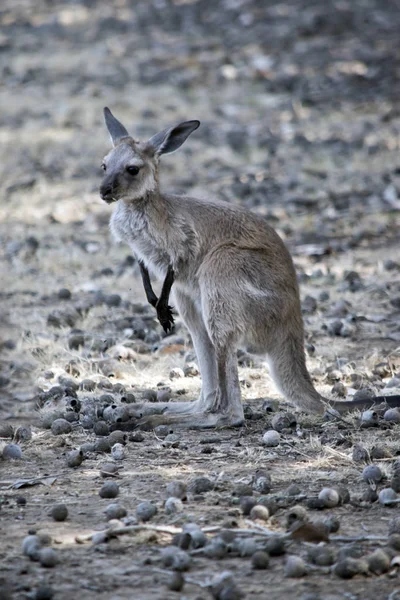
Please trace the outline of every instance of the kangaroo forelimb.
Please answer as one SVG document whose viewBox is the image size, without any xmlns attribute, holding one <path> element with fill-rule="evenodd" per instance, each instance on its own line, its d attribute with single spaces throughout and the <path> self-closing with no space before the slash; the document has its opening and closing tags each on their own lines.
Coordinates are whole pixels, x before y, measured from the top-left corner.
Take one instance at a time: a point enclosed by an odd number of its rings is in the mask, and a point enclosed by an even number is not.
<svg viewBox="0 0 400 600">
<path fill-rule="evenodd" d="M 171 306 L 169 306 L 169 297 L 172 286 L 174 282 L 174 272 L 173 268 L 169 265 L 167 272 L 162 288 L 160 296 L 157 303 L 156 302 L 157 317 L 165 332 L 168 333 L 171 331 L 174 324 L 174 320 Z"/>
<path fill-rule="evenodd" d="M 169 296 L 174 280 L 174 273 L 173 268 L 169 265 L 167 272 L 162 288 L 159 299 L 156 295 L 152 287 L 149 273 L 143 262 L 139 261 L 139 264 L 144 288 L 147 300 L 156 310 L 158 320 L 166 333 L 170 332 L 174 324 L 174 320 L 172 312 L 172 308 L 169 304 Z"/>
</svg>

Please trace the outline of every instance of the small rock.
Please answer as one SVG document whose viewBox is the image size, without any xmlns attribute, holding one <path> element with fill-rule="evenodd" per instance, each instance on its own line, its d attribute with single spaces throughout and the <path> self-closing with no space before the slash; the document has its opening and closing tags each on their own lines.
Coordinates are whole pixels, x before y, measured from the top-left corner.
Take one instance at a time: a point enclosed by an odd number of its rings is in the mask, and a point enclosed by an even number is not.
<svg viewBox="0 0 400 600">
<path fill-rule="evenodd" d="M 58 557 L 56 552 L 54 549 L 47 547 L 48 548 L 43 548 L 39 550 L 39 561 L 42 567 L 51 568 L 55 566 L 58 562 Z"/>
<path fill-rule="evenodd" d="M 99 496 L 102 498 L 115 498 L 119 493 L 119 487 L 117 483 L 115 482 L 105 482 L 99 491 Z"/>
<path fill-rule="evenodd" d="M 271 421 L 271 425 L 275 431 L 280 432 L 285 429 L 294 429 L 297 424 L 297 420 L 294 414 L 287 412 L 282 412 L 275 414 Z"/>
<path fill-rule="evenodd" d="M 270 516 L 269 511 L 265 506 L 260 505 L 256 505 L 251 509 L 250 514 L 250 518 L 256 520 L 268 521 Z"/>
<path fill-rule="evenodd" d="M 93 431 L 95 435 L 103 437 L 108 436 L 110 432 L 109 430 L 109 426 L 103 421 L 98 421 L 94 424 Z"/>
<path fill-rule="evenodd" d="M 112 447 L 115 444 L 120 444 L 125 445 L 127 441 L 127 434 L 120 430 L 114 430 L 109 434 L 108 439 Z"/>
<path fill-rule="evenodd" d="M 117 503 L 111 503 L 105 508 L 104 512 L 106 516 L 107 520 L 116 519 L 120 519 L 124 518 L 127 514 L 127 511 L 124 507 Z"/>
<path fill-rule="evenodd" d="M 243 557 L 252 556 L 258 549 L 258 545 L 255 539 L 251 537 L 246 538 L 242 538 L 237 541 L 237 546 L 240 556 Z"/>
<path fill-rule="evenodd" d="M 119 307 L 122 301 L 121 296 L 117 294 L 112 294 L 104 296 L 104 303 L 109 307 Z"/>
<path fill-rule="evenodd" d="M 378 446 L 373 446 L 370 452 L 370 458 L 373 460 L 380 460 L 390 458 L 392 458 L 392 455 L 390 451 L 387 446 L 383 446 L 377 445 Z"/>
<path fill-rule="evenodd" d="M 400 517 L 394 517 L 389 523 L 389 529 L 388 531 L 389 535 L 396 534 L 400 534 Z"/>
<path fill-rule="evenodd" d="M 333 394 L 343 398 L 347 396 L 347 390 L 346 386 L 341 382 L 339 381 L 334 384 L 331 391 L 332 393 Z"/>
<path fill-rule="evenodd" d="M 235 581 L 234 581 L 232 573 L 228 571 L 225 571 L 220 574 L 216 575 L 211 582 L 210 591 L 214 600 L 241 600 L 245 596 L 237 586 Z"/>
<path fill-rule="evenodd" d="M 40 585 L 34 593 L 33 600 L 51 600 L 54 596 L 54 591 L 50 586 L 46 585 Z"/>
<path fill-rule="evenodd" d="M 319 494 L 318 498 L 323 502 L 325 507 L 330 508 L 332 508 L 338 505 L 340 500 L 338 492 L 335 489 L 331 488 L 323 488 Z"/>
<path fill-rule="evenodd" d="M 157 425 L 159 426 L 155 427 L 154 432 L 157 437 L 164 438 L 168 435 L 171 431 L 170 427 L 166 425 Z"/>
<path fill-rule="evenodd" d="M 302 577 L 307 574 L 307 569 L 306 564 L 303 559 L 297 556 L 291 555 L 293 556 L 288 557 L 285 567 L 284 573 L 286 577 L 294 578 L 298 578 Z"/>
<path fill-rule="evenodd" d="M 180 481 L 175 480 L 170 482 L 169 482 L 167 486 L 167 496 L 169 497 L 173 497 L 178 498 L 182 500 L 186 500 L 187 491 L 187 487 L 185 483 Z"/>
<path fill-rule="evenodd" d="M 391 535 L 390 534 L 388 541 L 389 546 L 398 552 L 400 551 L 400 533 L 395 533 Z"/>
<path fill-rule="evenodd" d="M 183 378 L 185 376 L 184 371 L 180 368 L 174 368 L 170 370 L 169 377 L 171 380 Z"/>
<path fill-rule="evenodd" d="M 137 443 L 140 443 L 144 441 L 145 437 L 141 432 L 136 432 L 129 436 L 129 441 Z"/>
<path fill-rule="evenodd" d="M 400 423 L 400 412 L 398 409 L 394 408 L 392 409 L 388 409 L 384 414 L 384 420 L 388 422 L 396 423 Z"/>
<path fill-rule="evenodd" d="M 110 443 L 108 439 L 104 437 L 101 437 L 96 440 L 94 448 L 96 452 L 109 453 L 111 452 L 111 447 Z"/>
<path fill-rule="evenodd" d="M 316 565 L 321 566 L 330 566 L 334 564 L 335 560 L 335 552 L 333 548 L 327 545 L 323 546 L 318 545 L 318 546 L 313 545 L 308 548 L 308 558 L 310 562 Z"/>
<path fill-rule="evenodd" d="M 13 438 L 14 434 L 14 430 L 12 426 L 12 425 L 2 422 L 4 423 L 0 423 L 0 438 Z"/>
<path fill-rule="evenodd" d="M 367 558 L 369 570 L 376 575 L 380 575 L 388 571 L 390 566 L 390 559 L 388 555 L 381 549 L 377 549 L 370 555 Z"/>
<path fill-rule="evenodd" d="M 183 505 L 182 500 L 176 497 L 170 497 L 166 500 L 165 505 L 165 513 L 171 515 L 183 512 Z"/>
<path fill-rule="evenodd" d="M 252 566 L 254 569 L 261 570 L 268 568 L 269 564 L 269 557 L 268 553 L 262 550 L 257 550 L 253 555 L 251 561 Z"/>
<path fill-rule="evenodd" d="M 369 458 L 369 455 L 367 450 L 359 444 L 355 444 L 353 448 L 352 456 L 352 460 L 355 462 L 368 462 Z"/>
<path fill-rule="evenodd" d="M 19 445 L 10 443 L 5 445 L 2 452 L 3 459 L 8 460 L 17 460 L 22 458 L 22 451 Z"/>
<path fill-rule="evenodd" d="M 185 365 L 184 370 L 184 376 L 187 377 L 194 377 L 199 375 L 200 373 L 199 369 L 196 363 L 192 362 L 189 362 Z M 170 373 L 170 377 L 171 379 L 171 375 Z"/>
<path fill-rule="evenodd" d="M 379 418 L 377 413 L 373 410 L 366 410 L 368 411 L 363 411 L 361 415 L 361 427 L 366 428 L 373 427 L 377 427 L 379 424 Z"/>
<path fill-rule="evenodd" d="M 68 509 L 66 505 L 61 503 L 62 504 L 57 504 L 53 506 L 50 512 L 51 517 L 56 521 L 61 522 L 66 520 L 68 516 Z"/>
<path fill-rule="evenodd" d="M 51 430 L 54 436 L 55 435 L 69 434 L 72 430 L 71 424 L 65 419 L 61 418 L 54 420 L 51 426 Z"/>
<path fill-rule="evenodd" d="M 298 485 L 293 483 L 294 484 L 290 484 L 286 490 L 286 494 L 289 496 L 296 496 L 300 494 L 301 494 L 301 490 L 299 486 Z"/>
<path fill-rule="evenodd" d="M 170 546 L 165 548 L 161 552 L 161 560 L 164 567 L 172 569 L 179 572 L 183 572 L 189 570 L 191 563 L 191 558 L 189 554 L 185 551 L 175 546 Z"/>
<path fill-rule="evenodd" d="M 61 288 L 58 292 L 58 297 L 63 300 L 68 300 L 70 299 L 72 295 L 69 289 L 65 288 Z"/>
<path fill-rule="evenodd" d="M 258 492 L 262 494 L 268 494 L 271 490 L 272 483 L 271 482 L 271 477 L 269 473 L 265 471 L 256 471 L 255 479 L 253 485 L 253 489 Z"/>
<path fill-rule="evenodd" d="M 66 462 L 68 467 L 73 468 L 80 466 L 82 464 L 84 457 L 83 453 L 81 449 L 74 449 L 67 454 Z"/>
<path fill-rule="evenodd" d="M 376 491 L 370 487 L 368 487 L 363 493 L 361 499 L 363 502 L 367 502 L 372 503 L 377 501 L 378 499 L 378 495 Z"/>
<path fill-rule="evenodd" d="M 271 556 L 280 556 L 286 553 L 286 549 L 285 538 L 282 536 L 274 535 L 267 540 L 264 545 L 264 550 Z"/>
<path fill-rule="evenodd" d="M 340 528 L 340 521 L 337 517 L 331 516 L 325 519 L 324 519 L 323 523 L 329 534 L 330 533 L 336 533 Z"/>
<path fill-rule="evenodd" d="M 382 480 L 383 476 L 381 469 L 378 466 L 374 465 L 369 465 L 364 468 L 362 475 L 363 479 L 367 483 L 371 481 L 375 483 L 379 483 Z"/>
<path fill-rule="evenodd" d="M 192 494 L 196 495 L 204 493 L 211 491 L 214 487 L 213 482 L 209 478 L 205 477 L 196 477 L 188 482 L 187 491 Z"/>
<path fill-rule="evenodd" d="M 110 477 L 119 472 L 120 466 L 114 463 L 103 463 L 100 467 L 100 473 L 103 478 Z"/>
<path fill-rule="evenodd" d="M 256 499 L 254 497 L 250 496 L 241 496 L 239 501 L 242 512 L 244 516 L 249 516 L 252 509 L 257 503 Z"/>
<path fill-rule="evenodd" d="M 30 426 L 19 426 L 16 430 L 15 432 L 14 439 L 15 442 L 26 442 L 32 439 L 32 432 Z"/>
<path fill-rule="evenodd" d="M 347 557 L 338 561 L 334 567 L 333 571 L 335 575 L 341 578 L 345 579 L 349 579 L 360 573 L 365 573 L 365 569 L 369 570 L 368 569 L 368 564 L 363 560 Z"/>
<path fill-rule="evenodd" d="M 265 432 L 263 436 L 262 441 L 263 445 L 267 446 L 268 447 L 275 447 L 279 445 L 280 441 L 280 434 L 275 430 L 270 430 L 266 432 Z"/>
<path fill-rule="evenodd" d="M 385 505 L 390 505 L 397 504 L 395 500 L 398 500 L 398 496 L 396 492 L 391 488 L 383 488 L 379 493 L 378 497 L 379 501 L 380 504 Z"/>
<path fill-rule="evenodd" d="M 294 505 L 290 510 L 286 517 L 287 525 L 290 528 L 293 523 L 297 521 L 307 521 L 309 520 L 309 516 L 307 511 L 303 506 L 299 505 Z"/>
<path fill-rule="evenodd" d="M 122 460 L 124 459 L 126 455 L 126 451 L 124 445 L 120 443 L 115 443 L 111 448 L 111 455 L 114 460 Z"/>
<path fill-rule="evenodd" d="M 171 574 L 168 579 L 167 586 L 169 590 L 179 592 L 183 589 L 185 581 L 185 580 L 182 574 L 178 571 L 172 573 Z"/>
<path fill-rule="evenodd" d="M 148 501 L 140 503 L 137 507 L 136 512 L 136 517 L 139 521 L 146 522 L 150 520 L 157 514 L 158 510 L 156 506 Z"/>
<path fill-rule="evenodd" d="M 22 548 L 23 554 L 27 556 L 32 560 L 39 561 L 39 552 L 42 546 L 41 539 L 36 535 L 27 535 L 23 540 L 22 544 Z"/>
</svg>

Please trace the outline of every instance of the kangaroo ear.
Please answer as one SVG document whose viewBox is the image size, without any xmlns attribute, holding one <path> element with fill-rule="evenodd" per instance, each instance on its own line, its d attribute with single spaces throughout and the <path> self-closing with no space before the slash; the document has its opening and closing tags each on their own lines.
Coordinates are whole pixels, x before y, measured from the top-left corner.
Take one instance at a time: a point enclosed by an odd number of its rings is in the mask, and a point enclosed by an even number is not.
<svg viewBox="0 0 400 600">
<path fill-rule="evenodd" d="M 183 122 L 177 125 L 164 130 L 156 134 L 148 141 L 148 145 L 152 148 L 155 154 L 160 155 L 174 152 L 184 143 L 188 136 L 200 126 L 200 122 L 196 120 Z"/>
<path fill-rule="evenodd" d="M 104 107 L 104 114 L 105 122 L 114 147 L 119 143 L 122 138 L 126 137 L 130 137 L 128 132 L 125 128 L 113 115 L 108 107 Z"/>
</svg>

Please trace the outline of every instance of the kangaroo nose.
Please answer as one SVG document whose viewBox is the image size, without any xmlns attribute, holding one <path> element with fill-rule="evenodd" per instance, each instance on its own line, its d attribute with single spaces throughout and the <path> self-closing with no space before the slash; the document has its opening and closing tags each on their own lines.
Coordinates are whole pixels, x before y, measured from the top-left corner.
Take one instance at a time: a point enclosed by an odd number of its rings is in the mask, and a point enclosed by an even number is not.
<svg viewBox="0 0 400 600">
<path fill-rule="evenodd" d="M 108 199 L 111 195 L 112 191 L 112 187 L 109 185 L 105 186 L 102 186 L 100 189 L 100 195 L 103 200 L 104 200 Z"/>
</svg>

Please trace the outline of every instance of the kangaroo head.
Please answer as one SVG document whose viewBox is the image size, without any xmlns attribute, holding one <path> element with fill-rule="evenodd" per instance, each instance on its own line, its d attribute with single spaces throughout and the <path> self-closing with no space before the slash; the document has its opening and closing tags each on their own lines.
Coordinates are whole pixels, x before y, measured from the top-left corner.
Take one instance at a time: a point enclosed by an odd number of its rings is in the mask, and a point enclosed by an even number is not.
<svg viewBox="0 0 400 600">
<path fill-rule="evenodd" d="M 156 191 L 158 184 L 158 167 L 159 157 L 164 154 L 173 152 L 179 148 L 191 133 L 199 127 L 200 122 L 196 120 L 184 122 L 161 131 L 145 142 L 141 142 L 132 138 L 122 124 L 114 117 L 109 109 L 105 107 L 104 112 L 105 121 L 114 148 L 103 159 L 102 167 L 104 171 L 104 178 L 100 187 L 100 197 L 108 203 L 123 199 L 131 202 L 145 197 L 148 193 Z"/>
</svg>

